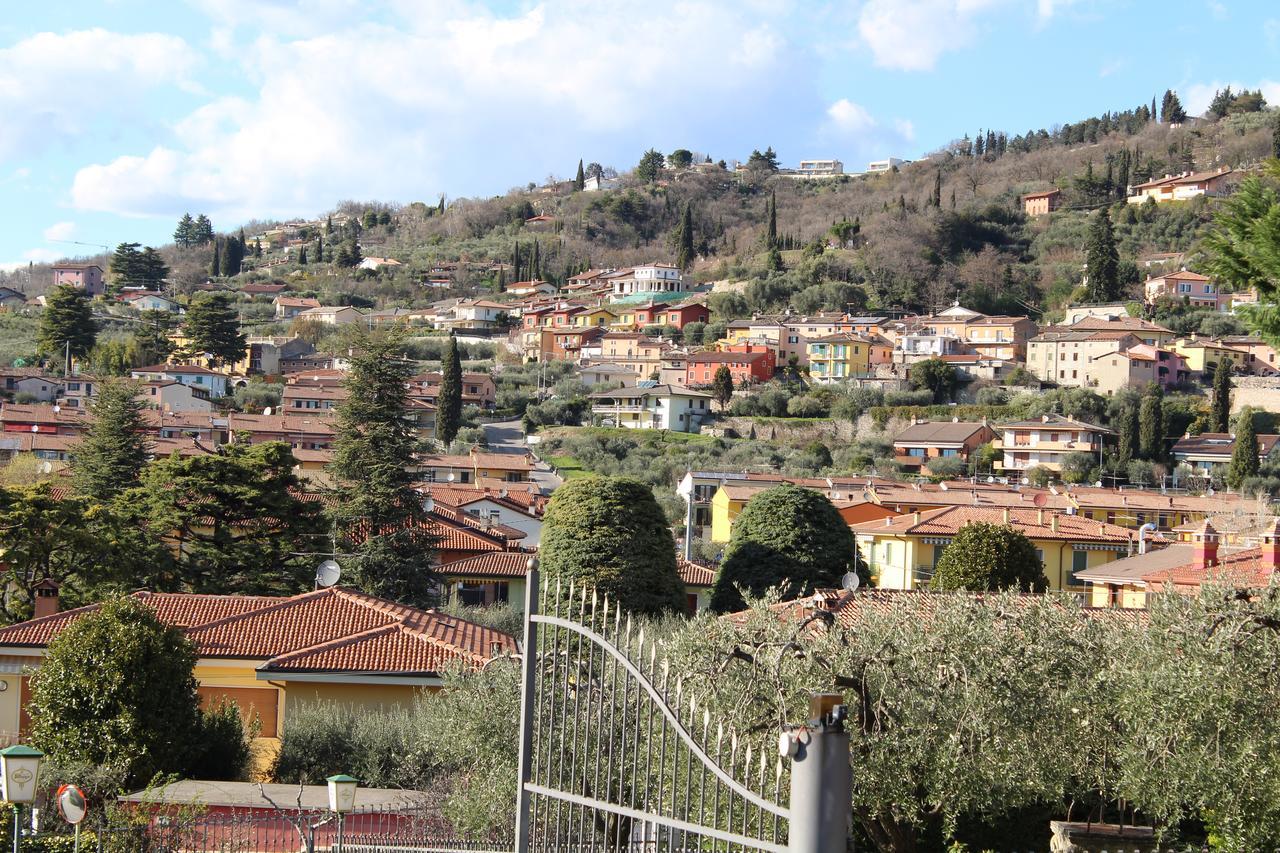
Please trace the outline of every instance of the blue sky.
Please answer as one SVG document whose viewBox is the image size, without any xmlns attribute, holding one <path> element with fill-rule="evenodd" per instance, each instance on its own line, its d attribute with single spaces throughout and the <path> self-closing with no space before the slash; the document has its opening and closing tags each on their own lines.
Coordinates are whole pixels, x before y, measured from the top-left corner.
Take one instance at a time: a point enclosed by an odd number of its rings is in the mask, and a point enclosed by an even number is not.
<svg viewBox="0 0 1280 853">
<path fill-rule="evenodd" d="M 500 193 L 529 181 L 571 176 L 579 157 L 628 169 L 649 146 L 666 152 L 682 146 L 729 160 L 772 144 L 786 165 L 803 158 L 838 157 L 852 170 L 879 156 L 918 156 L 979 127 L 1019 132 L 1142 103 L 1171 86 L 1194 113 L 1221 84 L 1258 88 L 1280 105 L 1280 5 L 1264 0 L 866 0 L 832 3 L 779 0 L 547 0 L 537 3 L 466 0 L 61 0 L 55 3 L 9 3 L 0 30 L 0 268 L 95 251 L 69 243 L 166 242 L 182 212 L 206 212 L 227 231 L 248 219 L 318 214 L 342 199 L 419 200 Z"/>
</svg>

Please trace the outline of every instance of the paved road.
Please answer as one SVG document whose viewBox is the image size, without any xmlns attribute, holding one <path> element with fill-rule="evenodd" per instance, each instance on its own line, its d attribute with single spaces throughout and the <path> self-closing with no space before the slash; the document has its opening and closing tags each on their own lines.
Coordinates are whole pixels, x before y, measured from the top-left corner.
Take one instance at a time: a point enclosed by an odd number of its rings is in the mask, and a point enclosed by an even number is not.
<svg viewBox="0 0 1280 853">
<path fill-rule="evenodd" d="M 525 444 L 522 423 L 518 420 L 484 424 L 485 432 L 490 451 L 506 453 L 524 453 L 531 449 Z M 534 455 L 535 468 L 531 475 L 532 479 L 544 493 L 549 493 L 563 482 L 562 478 L 555 475 L 550 466 Z"/>
</svg>

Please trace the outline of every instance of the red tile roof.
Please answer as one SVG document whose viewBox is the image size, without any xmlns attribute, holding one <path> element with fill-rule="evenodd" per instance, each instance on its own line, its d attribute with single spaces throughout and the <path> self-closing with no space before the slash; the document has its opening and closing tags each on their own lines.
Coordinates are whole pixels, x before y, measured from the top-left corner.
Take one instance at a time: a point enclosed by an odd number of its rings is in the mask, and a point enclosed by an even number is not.
<svg viewBox="0 0 1280 853">
<path fill-rule="evenodd" d="M 971 523 L 1010 524 L 1033 539 L 1042 539 L 1127 544 L 1136 536 L 1136 532 L 1119 526 L 1050 510 L 1026 509 L 1007 509 L 988 507 L 954 506 L 918 513 L 913 513 L 850 525 L 858 534 L 873 534 L 953 536 L 964 526 Z"/>
<path fill-rule="evenodd" d="M 678 571 L 682 580 L 687 586 L 700 587 L 709 587 L 714 584 L 716 573 L 715 568 L 678 556 L 677 561 Z"/>
<path fill-rule="evenodd" d="M 442 573 L 451 576 L 464 576 L 518 579 L 525 577 L 528 563 L 533 554 L 525 551 L 503 551 L 482 554 L 447 564 L 442 567 Z"/>
<path fill-rule="evenodd" d="M 134 595 L 154 608 L 161 621 L 185 629 L 201 657 L 264 660 L 262 670 L 415 675 L 438 672 L 455 659 L 474 664 L 487 660 L 495 648 L 504 652 L 515 651 L 515 641 L 510 636 L 451 616 L 401 605 L 338 586 L 289 597 L 226 596 L 139 592 Z M 77 618 L 98 609 L 99 605 L 91 605 L 0 629 L 0 646 L 42 647 Z"/>
</svg>

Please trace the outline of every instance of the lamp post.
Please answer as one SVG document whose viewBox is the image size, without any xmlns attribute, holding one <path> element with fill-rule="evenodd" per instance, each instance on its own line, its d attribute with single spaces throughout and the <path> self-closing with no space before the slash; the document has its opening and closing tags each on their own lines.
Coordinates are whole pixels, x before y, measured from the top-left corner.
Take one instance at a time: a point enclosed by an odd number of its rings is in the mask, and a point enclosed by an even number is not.
<svg viewBox="0 0 1280 853">
<path fill-rule="evenodd" d="M 0 786 L 3 792 L 3 799 L 14 805 L 14 826 L 13 849 L 14 853 L 20 853 L 21 804 L 34 802 L 38 788 L 38 780 L 41 761 L 44 755 L 41 751 L 25 745 L 14 745 L 0 751 Z"/>
<path fill-rule="evenodd" d="M 343 853 L 343 841 L 345 814 L 353 809 L 358 784 L 358 780 L 348 775 L 338 774 L 327 778 L 330 809 L 337 814 L 338 818 L 337 853 Z"/>
</svg>

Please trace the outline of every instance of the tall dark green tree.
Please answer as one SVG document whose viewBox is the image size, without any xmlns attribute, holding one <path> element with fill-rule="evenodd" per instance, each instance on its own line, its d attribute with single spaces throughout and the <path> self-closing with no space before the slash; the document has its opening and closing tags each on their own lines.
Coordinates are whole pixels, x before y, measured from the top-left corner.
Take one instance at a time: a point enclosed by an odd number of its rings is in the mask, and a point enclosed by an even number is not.
<svg viewBox="0 0 1280 853">
<path fill-rule="evenodd" d="M 82 289 L 67 285 L 61 285 L 50 290 L 46 296 L 46 306 L 41 316 L 37 337 L 37 351 L 43 355 L 63 359 L 68 351 L 72 359 L 84 358 L 93 347 L 96 340 L 97 329 L 89 299 Z"/>
<path fill-rule="evenodd" d="M 733 397 L 734 385 L 732 375 L 727 365 L 722 364 L 717 369 L 713 378 L 712 393 L 719 405 L 722 412 L 726 409 Z"/>
<path fill-rule="evenodd" d="M 351 565 L 356 583 L 366 592 L 403 603 L 427 606 L 434 602 L 435 577 L 430 560 L 437 540 L 427 525 L 425 511 L 416 490 L 414 467 L 420 446 L 416 432 L 404 416 L 408 402 L 407 384 L 414 371 L 414 364 L 402 358 L 403 338 L 399 331 L 375 332 L 356 330 L 353 339 L 354 353 L 345 386 L 349 396 L 338 408 L 334 462 L 329 466 L 337 484 L 333 515 L 346 552 L 354 554 Z"/>
<path fill-rule="evenodd" d="M 711 607 L 720 612 L 742 609 L 744 603 L 739 587 L 754 595 L 762 594 L 771 587 L 783 587 L 785 596 L 792 597 L 808 594 L 818 587 L 836 587 L 844 573 L 854 567 L 855 545 L 851 530 L 828 499 L 815 491 L 788 484 L 762 491 L 750 500 L 734 522 L 731 538 L 712 591 Z"/>
<path fill-rule="evenodd" d="M 1277 114 L 1272 124 L 1272 157 L 1276 159 L 1280 159 L 1280 113 Z"/>
<path fill-rule="evenodd" d="M 182 327 L 194 351 L 211 354 L 213 363 L 225 365 L 235 363 L 245 357 L 247 338 L 240 328 L 238 316 L 226 293 L 201 293 L 192 298 Z"/>
<path fill-rule="evenodd" d="M 442 358 L 441 384 L 437 401 L 436 424 L 436 435 L 439 441 L 447 447 L 455 438 L 460 426 L 462 402 L 462 384 L 460 359 L 456 339 L 450 336 Z"/>
<path fill-rule="evenodd" d="M 1112 302 L 1122 297 L 1119 270 L 1119 257 L 1108 209 L 1104 207 L 1097 212 L 1091 221 L 1085 248 L 1086 254 L 1087 299 L 1092 302 Z"/>
<path fill-rule="evenodd" d="M 1260 467 L 1258 438 L 1253 422 L 1253 411 L 1247 406 L 1239 414 L 1236 421 L 1235 443 L 1226 478 L 1229 488 L 1239 490 L 1246 479 L 1257 476 Z"/>
<path fill-rule="evenodd" d="M 958 379 L 955 368 L 940 358 L 931 358 L 916 363 L 910 370 L 910 377 L 913 387 L 930 391 L 933 395 L 935 403 L 945 403 L 950 401 L 955 389 Z"/>
<path fill-rule="evenodd" d="M 1140 430 L 1138 406 L 1131 402 L 1124 404 L 1119 417 L 1117 444 L 1115 452 L 1115 468 L 1119 473 L 1127 469 L 1129 462 L 1138 457 L 1140 450 L 1140 441 L 1139 436 Z"/>
<path fill-rule="evenodd" d="M 548 584 L 574 582 L 606 594 L 626 611 L 644 614 L 681 613 L 685 605 L 684 585 L 678 573 L 675 544 L 666 518 L 649 486 L 631 478 L 593 476 L 570 480 L 555 490 L 545 512 L 539 559 Z"/>
<path fill-rule="evenodd" d="M 74 449 L 72 465 L 73 481 L 78 492 L 99 501 L 107 501 L 119 493 L 137 484 L 149 456 L 142 402 L 137 397 L 138 388 L 132 383 L 119 380 L 107 380 L 98 382 L 98 393 L 91 407 L 91 420 L 87 432 Z"/>
<path fill-rule="evenodd" d="M 941 169 L 935 170 L 935 179 L 930 201 L 933 207 L 940 208 L 941 204 L 941 192 L 942 186 Z"/>
<path fill-rule="evenodd" d="M 1142 457 L 1153 462 L 1163 462 L 1165 455 L 1165 421 L 1163 409 L 1163 396 L 1158 387 L 1154 387 L 1143 396 L 1139 414 L 1139 452 Z"/>
<path fill-rule="evenodd" d="M 193 245 L 206 245 L 210 243 L 214 240 L 214 233 L 212 224 L 208 217 L 202 213 L 197 216 L 194 224 L 193 233 Z"/>
<path fill-rule="evenodd" d="M 654 149 L 648 149 L 643 155 L 635 171 L 636 177 L 646 183 L 654 183 L 661 173 L 666 158 L 659 152 Z"/>
<path fill-rule="evenodd" d="M 1230 361 L 1224 358 L 1219 360 L 1213 376 L 1213 388 L 1208 429 L 1209 432 L 1228 433 L 1230 428 L 1230 416 L 1232 381 L 1230 371 Z"/>
<path fill-rule="evenodd" d="M 585 187 L 585 178 L 583 161 L 581 158 L 578 164 L 577 171 L 574 183 L 576 191 L 582 191 Z"/>
<path fill-rule="evenodd" d="M 693 222 L 690 203 L 686 203 L 677 235 L 677 253 L 676 266 L 686 272 L 693 264 L 694 254 Z"/>
<path fill-rule="evenodd" d="M 1171 90 L 1166 90 L 1161 107 L 1161 123 L 1170 123 L 1181 124 L 1187 120 L 1187 115 L 1176 93 Z"/>
<path fill-rule="evenodd" d="M 776 191 L 771 194 L 767 212 L 767 227 L 765 239 L 766 248 L 772 249 L 776 248 L 778 244 Z"/>
<path fill-rule="evenodd" d="M 189 212 L 183 215 L 179 222 L 174 234 L 174 239 L 175 245 L 185 248 L 195 245 L 196 234 L 195 232 L 196 228 L 195 221 Z"/>
<path fill-rule="evenodd" d="M 222 275 L 222 258 L 223 250 L 221 238 L 215 237 L 212 239 L 213 244 L 213 248 L 209 271 L 210 276 L 215 278 Z"/>
</svg>

